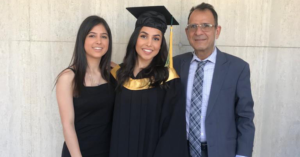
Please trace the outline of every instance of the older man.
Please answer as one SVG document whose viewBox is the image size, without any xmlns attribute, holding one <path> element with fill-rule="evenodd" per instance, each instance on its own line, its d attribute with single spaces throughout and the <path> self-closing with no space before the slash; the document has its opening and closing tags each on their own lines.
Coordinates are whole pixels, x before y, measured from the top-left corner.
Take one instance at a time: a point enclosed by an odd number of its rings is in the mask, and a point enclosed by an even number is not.
<svg viewBox="0 0 300 157">
<path fill-rule="evenodd" d="M 195 51 L 190 52 L 174 57 L 174 66 L 181 78 L 182 83 L 186 88 L 186 107 L 187 137 L 190 149 L 190 155 L 193 157 L 244 157 L 242 156 L 250 157 L 252 153 L 255 129 L 253 121 L 254 116 L 253 105 L 254 105 L 251 92 L 250 81 L 250 71 L 248 63 L 239 58 L 220 51 L 215 45 L 215 40 L 220 36 L 221 28 L 218 24 L 218 15 L 211 4 L 203 3 L 191 9 L 188 19 L 188 25 L 185 31 L 190 44 Z"/>
</svg>

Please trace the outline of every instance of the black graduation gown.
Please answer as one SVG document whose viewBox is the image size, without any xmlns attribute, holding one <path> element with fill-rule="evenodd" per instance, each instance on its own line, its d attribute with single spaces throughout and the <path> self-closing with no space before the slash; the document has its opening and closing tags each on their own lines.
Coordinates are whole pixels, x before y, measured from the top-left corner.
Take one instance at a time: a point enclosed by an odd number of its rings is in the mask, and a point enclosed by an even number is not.
<svg viewBox="0 0 300 157">
<path fill-rule="evenodd" d="M 178 78 L 167 81 L 168 88 L 164 89 L 157 87 L 141 90 L 130 90 L 122 86 L 122 90 L 116 94 L 111 143 L 110 157 L 183 157 L 187 156 L 187 147 L 186 132 L 184 91 Z"/>
</svg>

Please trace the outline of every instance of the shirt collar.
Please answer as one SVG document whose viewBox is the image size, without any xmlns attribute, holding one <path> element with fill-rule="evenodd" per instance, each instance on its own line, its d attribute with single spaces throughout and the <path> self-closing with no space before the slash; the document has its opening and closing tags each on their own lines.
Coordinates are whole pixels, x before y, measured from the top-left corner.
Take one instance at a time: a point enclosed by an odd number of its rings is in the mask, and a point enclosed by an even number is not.
<svg viewBox="0 0 300 157">
<path fill-rule="evenodd" d="M 210 55 L 210 56 L 203 60 L 204 61 L 208 60 L 209 62 L 213 63 L 217 62 L 216 61 L 217 50 L 215 46 L 213 53 Z M 191 61 L 191 63 L 196 60 L 199 61 L 201 61 L 201 59 L 199 59 L 196 55 L 194 51 L 193 53 L 193 57 Z"/>
</svg>

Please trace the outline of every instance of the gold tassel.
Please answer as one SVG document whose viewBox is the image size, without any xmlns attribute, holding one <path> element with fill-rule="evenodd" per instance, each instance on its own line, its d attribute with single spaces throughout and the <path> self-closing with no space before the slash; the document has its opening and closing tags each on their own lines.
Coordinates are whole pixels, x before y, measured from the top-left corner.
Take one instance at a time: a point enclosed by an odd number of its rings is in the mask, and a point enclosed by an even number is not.
<svg viewBox="0 0 300 157">
<path fill-rule="evenodd" d="M 168 57 L 166 62 L 165 67 L 173 68 L 173 60 L 172 49 L 173 51 L 172 46 L 173 44 L 172 43 L 173 29 L 172 25 L 170 28 L 170 37 L 169 50 Z"/>
</svg>

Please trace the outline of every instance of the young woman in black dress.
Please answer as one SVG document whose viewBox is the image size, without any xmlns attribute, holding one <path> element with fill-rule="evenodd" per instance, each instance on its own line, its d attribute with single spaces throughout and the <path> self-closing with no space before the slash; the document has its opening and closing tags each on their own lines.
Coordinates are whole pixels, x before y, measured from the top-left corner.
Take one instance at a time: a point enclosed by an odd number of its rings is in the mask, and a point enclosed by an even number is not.
<svg viewBox="0 0 300 157">
<path fill-rule="evenodd" d="M 109 26 L 103 18 L 96 16 L 90 16 L 84 20 L 79 29 L 77 36 L 72 60 L 70 66 L 61 72 L 58 77 L 56 85 L 56 93 L 61 119 L 65 141 L 62 152 L 62 157 L 109 157 L 109 152 L 110 140 L 112 117 L 112 113 L 114 101 L 114 88 L 111 83 L 110 78 L 110 64 L 112 49 L 112 36 Z"/>
<path fill-rule="evenodd" d="M 136 14 L 138 18 L 135 27 L 135 29 L 129 41 L 123 63 L 119 66 L 115 66 L 111 72 L 118 82 L 116 94 L 112 134 L 110 157 L 183 157 L 187 156 L 187 145 L 186 134 L 184 93 L 181 87 L 179 78 L 174 68 L 165 66 L 168 54 L 167 47 L 164 35 L 167 28 L 166 16 L 152 8 L 143 7 L 131 10 L 131 13 Z M 165 10 L 158 10 L 165 13 Z"/>
</svg>

